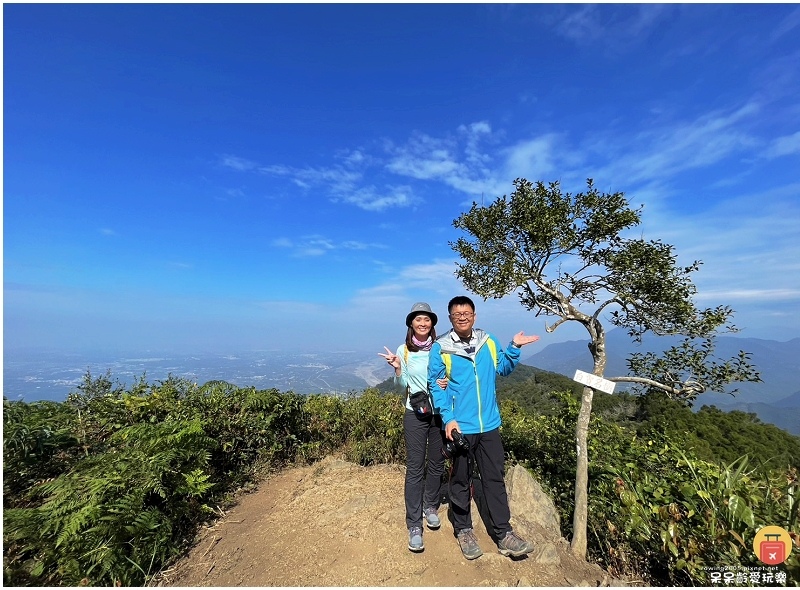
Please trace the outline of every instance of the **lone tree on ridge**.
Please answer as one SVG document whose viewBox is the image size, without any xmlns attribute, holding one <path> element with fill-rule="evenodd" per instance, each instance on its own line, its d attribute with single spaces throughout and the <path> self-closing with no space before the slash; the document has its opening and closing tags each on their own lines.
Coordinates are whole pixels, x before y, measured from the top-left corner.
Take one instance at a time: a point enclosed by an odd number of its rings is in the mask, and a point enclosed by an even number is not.
<svg viewBox="0 0 800 590">
<path fill-rule="evenodd" d="M 659 355 L 635 353 L 627 360 L 630 375 L 607 378 L 613 382 L 631 382 L 639 393 L 658 390 L 689 405 L 704 391 L 723 392 L 729 383 L 761 380 L 750 360 L 750 354 L 740 350 L 735 358 L 723 361 L 713 357 L 716 336 L 721 332 L 739 331 L 730 321 L 734 311 L 727 306 L 699 309 L 692 300 L 696 290 L 690 275 L 700 267 L 700 260 L 680 268 L 671 244 L 624 237 L 620 234 L 641 223 L 641 209 L 632 209 L 622 193 L 600 193 L 589 178 L 586 191 L 574 195 L 562 192 L 557 181 L 546 185 L 521 178 L 514 180 L 515 191 L 484 207 L 473 203 L 471 209 L 454 220 L 453 225 L 470 235 L 450 244 L 464 262 L 457 264 L 456 275 L 469 290 L 484 298 L 500 298 L 516 290 L 525 309 L 557 318 L 551 325 L 544 324 L 548 334 L 570 320 L 583 325 L 589 334 L 594 376 L 604 377 L 606 358 L 606 338 L 603 322 L 626 329 L 633 340 L 640 343 L 644 333 L 684 336 L 682 342 Z M 571 553 L 585 559 L 587 549 L 588 473 L 587 438 L 594 389 L 584 387 L 576 429 L 577 461 Z"/>
</svg>

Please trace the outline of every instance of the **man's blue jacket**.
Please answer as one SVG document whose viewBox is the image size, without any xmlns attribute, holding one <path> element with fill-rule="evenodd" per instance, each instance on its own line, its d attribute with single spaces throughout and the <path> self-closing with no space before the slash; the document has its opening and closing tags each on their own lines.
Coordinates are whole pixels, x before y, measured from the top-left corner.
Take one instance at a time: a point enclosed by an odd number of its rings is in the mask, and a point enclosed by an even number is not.
<svg viewBox="0 0 800 590">
<path fill-rule="evenodd" d="M 428 385 L 436 408 L 441 415 L 445 425 L 452 420 L 456 420 L 463 435 L 487 432 L 499 427 L 501 423 L 500 414 L 496 396 L 496 375 L 509 375 L 519 362 L 521 349 L 511 346 L 503 351 L 496 338 L 480 329 L 473 329 L 473 336 L 476 341 L 474 354 L 470 357 L 462 348 L 456 345 L 452 330 L 437 339 L 433 345 L 428 359 Z M 451 373 L 448 377 L 449 381 L 444 391 L 439 387 L 435 380 L 446 377 L 446 368 L 441 354 L 451 354 Z M 491 338 L 497 353 L 497 366 L 487 343 Z"/>
</svg>

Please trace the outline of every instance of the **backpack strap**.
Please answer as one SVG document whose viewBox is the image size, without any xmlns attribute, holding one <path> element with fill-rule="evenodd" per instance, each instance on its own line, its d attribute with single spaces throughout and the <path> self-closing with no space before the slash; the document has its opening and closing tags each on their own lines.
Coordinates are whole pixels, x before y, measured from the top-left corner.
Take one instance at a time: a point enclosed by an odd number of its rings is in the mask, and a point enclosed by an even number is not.
<svg viewBox="0 0 800 590">
<path fill-rule="evenodd" d="M 442 360 L 445 366 L 446 373 L 446 377 L 449 381 L 451 375 L 452 359 L 450 353 L 441 353 Z"/>
<path fill-rule="evenodd" d="M 495 343 L 493 339 L 489 338 L 486 343 L 489 348 L 493 361 L 495 369 L 496 371 L 498 364 L 497 349 Z"/>
<path fill-rule="evenodd" d="M 497 349 L 495 343 L 490 337 L 486 342 L 493 360 L 495 371 L 498 365 Z M 452 363 L 451 353 L 440 353 L 446 370 L 446 378 L 450 379 Z"/>
<path fill-rule="evenodd" d="M 404 361 L 407 366 L 408 363 L 408 355 L 409 353 L 407 345 L 404 345 Z M 407 400 L 411 393 L 410 390 L 410 386 L 408 383 L 406 387 Z"/>
</svg>

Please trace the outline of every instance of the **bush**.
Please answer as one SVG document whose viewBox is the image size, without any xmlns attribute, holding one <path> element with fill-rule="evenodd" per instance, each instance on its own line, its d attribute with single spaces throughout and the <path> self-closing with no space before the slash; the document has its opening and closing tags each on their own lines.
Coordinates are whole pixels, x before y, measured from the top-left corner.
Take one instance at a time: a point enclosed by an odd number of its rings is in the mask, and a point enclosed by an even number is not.
<svg viewBox="0 0 800 590">
<path fill-rule="evenodd" d="M 67 473 L 35 485 L 26 494 L 35 506 L 4 511 L 4 540 L 13 545 L 12 576 L 31 585 L 142 585 L 166 562 L 174 556 L 199 515 L 211 510 L 202 500 L 211 486 L 206 473 L 208 440 L 197 421 L 153 424 L 143 423 L 119 429 L 108 442 L 113 452 L 84 458 Z"/>
<path fill-rule="evenodd" d="M 370 389 L 343 397 L 309 396 L 239 387 L 219 380 L 200 385 L 172 377 L 151 385 L 140 379 L 128 390 L 114 383 L 108 374 L 94 379 L 88 373 L 81 387 L 64 402 L 4 402 L 4 581 L 6 585 L 143 585 L 189 544 L 198 526 L 237 490 L 257 480 L 265 470 L 277 469 L 294 461 L 312 462 L 334 452 L 359 465 L 405 462 L 402 395 Z M 628 428 L 593 415 L 589 438 L 589 555 L 612 573 L 641 578 L 653 585 L 708 585 L 708 567 L 757 565 L 751 542 L 761 526 L 777 524 L 798 535 L 797 470 L 793 462 L 780 469 L 745 458 L 721 462 L 698 458 L 674 432 Z M 531 469 L 550 493 L 561 515 L 564 536 L 571 536 L 575 467 L 575 425 L 579 406 L 573 392 L 556 393 L 545 399 L 537 388 L 535 401 L 523 391 L 501 403 L 503 442 L 509 458 Z M 781 568 L 791 583 L 799 581 L 797 552 Z"/>
<path fill-rule="evenodd" d="M 369 465 L 381 463 L 405 463 L 405 450 L 403 434 L 403 416 L 405 409 L 401 396 L 393 393 L 380 393 L 377 389 L 369 388 L 361 395 L 349 397 L 344 406 L 343 417 L 348 429 L 348 434 L 344 446 L 344 452 L 347 459 L 361 465 Z"/>
<path fill-rule="evenodd" d="M 798 491 L 797 470 L 788 464 L 782 469 L 768 469 L 760 461 L 754 467 L 746 456 L 729 463 L 700 460 L 667 434 L 648 431 L 645 437 L 593 414 L 589 431 L 589 556 L 614 574 L 642 579 L 654 586 L 710 585 L 709 568 L 760 566 L 753 551 L 753 539 L 760 528 L 770 524 L 798 533 Z M 574 440 L 578 404 L 570 393 L 555 394 L 560 409 L 555 415 L 531 415 L 511 399 L 501 403 L 504 447 L 510 458 L 528 467 L 548 490 L 561 515 L 562 535 L 570 536 L 574 506 L 575 445 Z M 795 585 L 800 579 L 796 553 L 778 569 Z"/>
<path fill-rule="evenodd" d="M 668 437 L 644 439 L 628 435 L 628 448 L 618 458 L 612 449 L 589 451 L 594 464 L 590 495 L 590 526 L 596 540 L 592 548 L 592 557 L 613 571 L 640 576 L 653 585 L 710 585 L 709 572 L 727 567 L 735 569 L 761 565 L 753 551 L 753 540 L 760 527 L 775 524 L 797 533 L 796 476 L 791 476 L 792 469 L 764 472 L 750 467 L 749 457 L 745 456 L 729 464 L 718 464 L 699 459 L 686 452 Z M 797 580 L 797 572 L 790 563 L 778 567 L 789 580 Z"/>
<path fill-rule="evenodd" d="M 10 402 L 4 398 L 3 407 L 4 430 L 3 463 L 3 478 L 4 508 L 8 509 L 24 502 L 22 496 L 26 490 L 39 481 L 55 477 L 67 470 L 74 461 L 82 455 L 78 442 L 72 431 L 71 424 L 74 418 L 72 412 L 63 404 L 47 401 L 26 404 L 22 402 Z"/>
<path fill-rule="evenodd" d="M 559 411 L 551 415 L 531 415 L 514 400 L 508 399 L 501 403 L 502 426 L 501 431 L 504 448 L 512 461 L 519 463 L 532 471 L 551 496 L 560 514 L 564 534 L 568 536 L 571 530 L 571 516 L 573 508 L 574 482 L 576 466 L 574 434 L 578 410 L 578 404 L 571 393 L 552 393 Z"/>
</svg>

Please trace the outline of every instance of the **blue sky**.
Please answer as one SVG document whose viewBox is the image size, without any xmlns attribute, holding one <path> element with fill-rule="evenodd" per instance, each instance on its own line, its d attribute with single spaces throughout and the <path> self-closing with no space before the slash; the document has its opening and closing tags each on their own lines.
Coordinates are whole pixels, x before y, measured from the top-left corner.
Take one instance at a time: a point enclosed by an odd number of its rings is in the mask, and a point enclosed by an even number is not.
<svg viewBox="0 0 800 590">
<path fill-rule="evenodd" d="M 623 191 L 633 205 L 645 205 L 639 235 L 675 244 L 681 263 L 705 262 L 695 277 L 701 306 L 731 305 L 742 336 L 785 340 L 800 336 L 800 11 L 797 5 L 516 5 L 4 4 L 3 304 L 5 348 L 212 350 L 227 351 L 282 348 L 382 350 L 403 340 L 405 315 L 415 301 L 429 301 L 447 329 L 446 302 L 465 290 L 454 277 L 453 220 L 472 204 L 512 192 L 514 178 L 560 182 L 566 191 L 582 191 L 589 176 L 604 191 Z M 506 340 L 519 330 L 542 335 L 542 344 L 586 336 L 566 326 L 546 336 L 543 319 L 525 311 L 513 296 L 478 304 L 478 325 Z"/>
</svg>

